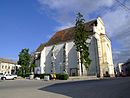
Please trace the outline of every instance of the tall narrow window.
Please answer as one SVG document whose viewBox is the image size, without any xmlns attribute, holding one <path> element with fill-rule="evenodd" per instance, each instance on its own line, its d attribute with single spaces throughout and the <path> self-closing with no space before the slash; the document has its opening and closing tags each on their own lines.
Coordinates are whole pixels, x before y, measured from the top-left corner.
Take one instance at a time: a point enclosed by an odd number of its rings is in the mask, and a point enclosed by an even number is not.
<svg viewBox="0 0 130 98">
<path fill-rule="evenodd" d="M 66 74 L 67 73 L 67 69 L 66 62 L 66 42 L 63 47 L 63 70 Z"/>
<path fill-rule="evenodd" d="M 55 73 L 55 61 L 56 59 L 54 51 L 55 45 L 54 45 L 51 50 L 51 68 L 52 66 L 51 72 L 54 73 Z"/>
</svg>

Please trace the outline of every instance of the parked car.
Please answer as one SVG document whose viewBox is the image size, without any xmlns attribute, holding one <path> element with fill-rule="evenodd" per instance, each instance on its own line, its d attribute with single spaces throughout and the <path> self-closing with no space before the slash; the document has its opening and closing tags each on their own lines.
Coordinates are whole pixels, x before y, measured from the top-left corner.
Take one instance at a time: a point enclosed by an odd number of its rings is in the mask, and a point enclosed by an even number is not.
<svg viewBox="0 0 130 98">
<path fill-rule="evenodd" d="M 12 80 L 17 79 L 17 75 L 8 74 L 4 74 L 1 78 L 1 80 Z"/>
<path fill-rule="evenodd" d="M 2 73 L 0 73 L 0 80 L 1 78 L 4 74 Z"/>
</svg>

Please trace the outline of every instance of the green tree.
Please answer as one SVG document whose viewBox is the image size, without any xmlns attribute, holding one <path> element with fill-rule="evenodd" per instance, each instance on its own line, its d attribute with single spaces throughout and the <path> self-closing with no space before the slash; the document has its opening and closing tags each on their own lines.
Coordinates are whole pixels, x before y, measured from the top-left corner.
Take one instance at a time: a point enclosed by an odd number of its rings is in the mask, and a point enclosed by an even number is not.
<svg viewBox="0 0 130 98">
<path fill-rule="evenodd" d="M 85 28 L 85 19 L 83 17 L 83 15 L 79 14 L 81 13 L 78 13 L 76 19 L 75 27 L 74 34 L 74 42 L 76 47 L 76 51 L 80 53 L 81 68 L 82 76 L 83 74 L 83 63 L 85 65 L 86 69 L 87 71 L 87 69 L 91 63 L 91 61 L 89 57 L 89 42 L 88 44 L 87 40 L 90 39 L 90 34 Z"/>
<path fill-rule="evenodd" d="M 29 53 L 29 49 L 23 48 L 25 49 L 21 49 L 23 50 L 19 53 L 19 57 L 18 64 L 22 66 L 21 67 L 19 71 L 22 75 L 22 76 L 26 76 L 24 75 L 29 74 L 30 70 L 30 65 L 31 55 Z"/>
<path fill-rule="evenodd" d="M 34 74 L 34 70 L 36 66 L 35 63 L 35 52 L 33 52 L 29 55 L 31 55 L 30 60 L 30 71 L 31 75 L 33 71 Z"/>
</svg>

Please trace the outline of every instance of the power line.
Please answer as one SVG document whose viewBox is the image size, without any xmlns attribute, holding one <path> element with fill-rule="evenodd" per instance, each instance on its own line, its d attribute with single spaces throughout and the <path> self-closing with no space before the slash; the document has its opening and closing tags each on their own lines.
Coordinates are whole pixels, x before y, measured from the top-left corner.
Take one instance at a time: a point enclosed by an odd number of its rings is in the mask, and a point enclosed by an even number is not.
<svg viewBox="0 0 130 98">
<path fill-rule="evenodd" d="M 130 8 L 125 5 L 123 1 L 123 3 L 118 0 L 114 0 L 114 4 L 110 7 L 106 8 L 108 7 L 100 9 L 98 12 L 99 14 L 96 15 L 100 16 L 104 15 L 103 14 L 108 12 L 112 10 L 112 9 L 117 10 L 117 9 L 119 6 L 123 8 L 128 14 L 127 14 L 128 16 L 130 12 Z M 130 0 L 125 0 L 125 2 L 126 2 Z"/>
<path fill-rule="evenodd" d="M 129 8 L 124 4 L 118 0 L 114 0 L 115 2 L 114 1 L 115 5 L 114 3 L 110 8 L 102 8 L 100 11 L 100 16 L 102 16 L 102 13 L 105 13 L 112 9 L 115 9 L 119 7 L 117 6 L 120 6 L 126 11 L 129 13 L 130 13 L 130 8 Z M 125 0 L 126 3 L 128 0 Z M 117 3 L 118 3 L 118 4 L 117 5 Z"/>
<path fill-rule="evenodd" d="M 130 12 L 130 8 L 129 8 L 124 4 L 118 0 L 114 0 L 117 2 L 121 5 L 121 7 L 125 8 L 126 10 Z"/>
</svg>

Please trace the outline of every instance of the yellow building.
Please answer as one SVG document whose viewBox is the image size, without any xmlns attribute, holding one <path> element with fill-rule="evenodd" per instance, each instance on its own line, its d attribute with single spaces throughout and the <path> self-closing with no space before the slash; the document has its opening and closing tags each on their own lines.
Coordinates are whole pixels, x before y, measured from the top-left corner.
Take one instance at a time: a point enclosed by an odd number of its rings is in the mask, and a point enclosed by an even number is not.
<svg viewBox="0 0 130 98">
<path fill-rule="evenodd" d="M 17 63 L 8 59 L 0 58 L 0 73 L 6 74 L 10 74 L 15 72 L 15 69 L 17 65 Z"/>
</svg>

